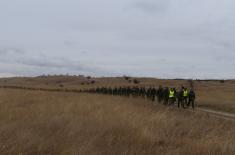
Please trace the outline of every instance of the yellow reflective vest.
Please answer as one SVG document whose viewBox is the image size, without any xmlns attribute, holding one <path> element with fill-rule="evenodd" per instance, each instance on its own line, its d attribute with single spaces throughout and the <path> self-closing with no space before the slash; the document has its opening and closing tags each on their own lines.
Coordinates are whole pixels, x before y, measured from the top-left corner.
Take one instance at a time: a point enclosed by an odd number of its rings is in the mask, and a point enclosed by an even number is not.
<svg viewBox="0 0 235 155">
<path fill-rule="evenodd" d="M 174 98 L 175 96 L 175 92 L 174 91 L 170 91 L 169 94 L 169 98 Z"/>
<path fill-rule="evenodd" d="M 188 91 L 186 90 L 184 90 L 183 95 L 184 97 L 188 97 Z"/>
</svg>

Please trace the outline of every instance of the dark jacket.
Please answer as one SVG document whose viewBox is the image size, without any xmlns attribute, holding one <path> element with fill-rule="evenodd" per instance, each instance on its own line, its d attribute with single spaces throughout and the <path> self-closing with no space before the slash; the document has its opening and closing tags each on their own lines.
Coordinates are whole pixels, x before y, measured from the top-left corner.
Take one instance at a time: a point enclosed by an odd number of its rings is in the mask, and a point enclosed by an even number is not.
<svg viewBox="0 0 235 155">
<path fill-rule="evenodd" d="M 189 99 L 191 100 L 195 100 L 196 94 L 195 96 L 195 92 L 191 90 L 189 93 Z"/>
</svg>

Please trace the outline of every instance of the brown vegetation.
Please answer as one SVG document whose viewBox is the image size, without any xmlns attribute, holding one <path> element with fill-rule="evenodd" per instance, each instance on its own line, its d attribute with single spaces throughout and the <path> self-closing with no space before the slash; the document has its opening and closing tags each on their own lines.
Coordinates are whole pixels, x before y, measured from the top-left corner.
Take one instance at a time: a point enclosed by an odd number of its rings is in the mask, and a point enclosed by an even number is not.
<svg viewBox="0 0 235 155">
<path fill-rule="evenodd" d="M 233 155 L 235 152 L 235 123 L 232 121 L 215 118 L 200 112 L 194 113 L 187 111 L 170 108 L 146 101 L 142 99 L 131 99 L 123 97 L 117 97 L 98 95 L 71 93 L 47 92 L 19 90 L 0 89 L 0 150 L 1 154 L 24 154 L 28 155 L 43 154 L 83 154 L 87 155 L 92 154 L 108 155 L 115 154 L 138 154 L 142 155 L 147 154 L 192 155 L 210 154 L 217 155 Z"/>
<path fill-rule="evenodd" d="M 150 78 L 131 78 L 126 76 L 122 77 L 112 78 L 91 78 L 87 79 L 87 77 L 81 75 L 79 76 L 51 76 L 47 77 L 45 76 L 33 78 L 14 78 L 0 79 L 0 86 L 21 86 L 37 88 L 53 88 L 58 89 L 56 88 L 67 89 L 80 89 L 93 88 L 103 86 L 107 87 L 112 86 L 110 87 L 128 86 L 126 85 L 133 86 L 153 86 L 158 87 L 159 85 L 166 86 L 173 86 L 177 88 L 181 87 L 182 84 L 187 87 L 191 87 L 193 86 L 196 91 L 197 97 L 196 104 L 201 107 L 206 108 L 228 112 L 235 113 L 235 80 L 194 80 L 196 81 L 179 79 L 177 80 L 165 80 Z M 133 80 L 142 81 L 136 85 Z M 125 80 L 128 78 L 130 80 Z M 59 84 L 57 83 L 59 80 Z M 63 85 L 63 87 L 60 86 Z"/>
</svg>

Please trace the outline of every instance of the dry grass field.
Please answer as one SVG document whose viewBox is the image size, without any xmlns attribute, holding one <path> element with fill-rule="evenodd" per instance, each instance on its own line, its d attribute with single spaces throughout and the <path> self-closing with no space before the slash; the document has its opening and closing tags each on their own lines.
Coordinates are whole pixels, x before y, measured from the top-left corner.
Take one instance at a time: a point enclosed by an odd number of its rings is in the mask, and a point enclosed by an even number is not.
<svg viewBox="0 0 235 155">
<path fill-rule="evenodd" d="M 37 88 L 51 88 L 66 89 L 64 88 L 71 89 L 78 89 L 95 88 L 101 86 L 110 87 L 108 86 L 114 87 L 125 86 L 129 85 L 130 86 L 153 86 L 158 87 L 159 85 L 179 88 L 182 85 L 189 87 L 189 82 L 186 80 L 165 80 L 150 78 L 136 78 L 141 82 L 137 85 L 132 82 L 135 78 L 131 78 L 128 80 L 124 80 L 126 79 L 122 77 L 112 78 L 89 78 L 81 76 L 80 77 L 76 76 L 50 76 L 48 77 L 24 78 L 25 77 L 19 78 L 6 78 L 0 79 L 0 86 L 23 86 Z M 200 107 L 205 108 L 226 112 L 235 113 L 235 80 L 230 80 L 223 83 L 219 81 L 194 81 L 194 86 L 197 96 L 196 104 Z M 91 84 L 93 80 L 95 83 Z M 131 80 L 131 83 L 128 81 Z"/>
<path fill-rule="evenodd" d="M 140 98 L 129 98 L 123 97 L 73 93 L 32 91 L 8 89 L 0 89 L 0 154 L 7 155 L 45 155 L 49 154 L 54 155 L 62 154 L 87 155 L 125 155 L 129 154 L 150 155 L 154 154 L 159 155 L 200 155 L 204 154 L 213 155 L 235 155 L 235 122 L 227 120 L 216 118 L 207 114 L 198 112 L 192 112 L 164 106 L 146 101 Z M 206 98 L 200 98 L 209 103 L 213 101 Z M 204 96 L 206 91 L 199 94 Z M 219 105 L 224 103 L 217 103 Z"/>
</svg>

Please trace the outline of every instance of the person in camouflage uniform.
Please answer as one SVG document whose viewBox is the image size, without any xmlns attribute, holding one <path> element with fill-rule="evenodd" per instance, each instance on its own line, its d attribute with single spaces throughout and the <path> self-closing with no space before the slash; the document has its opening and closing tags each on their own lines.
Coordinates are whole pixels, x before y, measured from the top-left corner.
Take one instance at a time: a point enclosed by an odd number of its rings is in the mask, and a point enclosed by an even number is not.
<svg viewBox="0 0 235 155">
<path fill-rule="evenodd" d="M 151 87 L 147 88 L 147 90 L 146 95 L 148 100 L 152 99 L 151 98 L 151 92 L 152 88 Z"/>
<path fill-rule="evenodd" d="M 161 103 L 163 99 L 163 89 L 161 85 L 160 85 L 157 91 L 158 104 L 159 103 Z"/>
<path fill-rule="evenodd" d="M 150 91 L 150 97 L 152 101 L 155 101 L 156 93 L 157 92 L 155 88 L 156 87 L 152 87 L 152 89 Z"/>
<path fill-rule="evenodd" d="M 140 94 L 144 99 L 146 95 L 146 91 L 145 87 L 141 87 L 140 90 Z"/>
<path fill-rule="evenodd" d="M 163 91 L 164 104 L 167 105 L 169 100 L 169 88 L 167 86 Z"/>
<path fill-rule="evenodd" d="M 190 105 L 191 103 L 192 105 L 193 110 L 195 107 L 195 100 L 196 96 L 194 91 L 192 88 L 189 92 L 189 96 L 188 94 L 189 97 L 187 106 L 189 107 Z"/>
<path fill-rule="evenodd" d="M 183 98 L 184 100 L 183 93 L 184 87 L 180 87 L 182 88 L 178 91 L 177 96 L 178 102 L 177 100 L 178 106 L 179 109 L 182 105 L 183 108 L 185 108 Z"/>
</svg>

